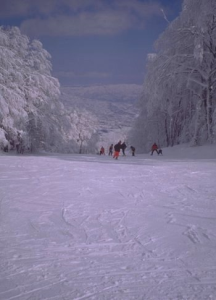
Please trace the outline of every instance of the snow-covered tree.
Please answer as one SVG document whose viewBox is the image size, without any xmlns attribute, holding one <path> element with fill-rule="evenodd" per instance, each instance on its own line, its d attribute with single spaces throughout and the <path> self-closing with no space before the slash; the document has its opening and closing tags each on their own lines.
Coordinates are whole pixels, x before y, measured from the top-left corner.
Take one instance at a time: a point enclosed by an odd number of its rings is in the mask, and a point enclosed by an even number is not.
<svg viewBox="0 0 216 300">
<path fill-rule="evenodd" d="M 15 27 L 0 27 L 0 126 L 0 147 L 2 148 L 12 141 L 16 142 L 18 135 L 21 136 L 24 146 L 30 148 L 33 152 L 42 149 L 49 151 L 68 152 L 72 152 L 76 151 L 78 138 L 86 142 L 91 136 L 95 129 L 93 119 L 87 113 L 81 114 L 74 111 L 72 120 L 63 104 L 59 101 L 60 91 L 60 85 L 57 79 L 51 76 L 51 68 L 50 55 L 43 47 L 40 41 L 35 40 L 31 41 L 24 35 L 22 35 L 19 29 Z M 82 120 L 86 118 L 86 121 Z"/>
<path fill-rule="evenodd" d="M 205 142 L 215 142 L 216 122 L 216 113 L 215 92 L 216 82 L 215 78 L 216 72 L 216 2 L 212 0 L 185 0 L 183 4 L 183 8 L 182 12 L 178 18 L 172 22 L 156 42 L 156 52 L 148 62 L 148 72 L 144 84 L 144 89 L 143 96 L 140 103 L 140 115 L 133 130 L 139 139 L 139 131 L 137 126 L 141 126 L 146 137 L 141 147 L 143 151 L 148 148 L 149 138 L 152 142 L 157 142 L 162 146 L 170 146 L 184 142 L 189 142 L 193 145 Z"/>
<path fill-rule="evenodd" d="M 94 115 L 89 112 L 85 110 L 75 110 L 71 115 L 72 123 L 74 127 L 76 135 L 76 139 L 79 146 L 79 152 L 80 154 L 84 152 L 84 148 L 86 153 L 87 151 L 88 153 L 88 145 L 91 146 L 90 148 L 92 149 L 92 141 L 97 142 L 96 134 L 98 127 L 98 123 L 97 119 Z"/>
</svg>

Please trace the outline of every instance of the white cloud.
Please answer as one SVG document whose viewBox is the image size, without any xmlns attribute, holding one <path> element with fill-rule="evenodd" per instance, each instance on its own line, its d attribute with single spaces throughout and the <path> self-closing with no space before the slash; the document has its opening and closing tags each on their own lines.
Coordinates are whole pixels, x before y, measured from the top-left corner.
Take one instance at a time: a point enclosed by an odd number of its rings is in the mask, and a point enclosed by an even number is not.
<svg viewBox="0 0 216 300">
<path fill-rule="evenodd" d="M 36 0 L 1 0 L 1 4 L 0 17 L 5 18 L 19 16 L 25 18 L 25 19 L 21 25 L 21 30 L 25 33 L 31 36 L 40 36 L 44 35 L 57 36 L 70 36 L 93 35 L 111 35 L 120 33 L 131 28 L 144 28 L 146 19 L 147 19 L 155 15 L 161 15 L 160 5 L 155 2 L 144 3 L 139 0 L 109 0 L 109 2 L 104 0 Z"/>
<path fill-rule="evenodd" d="M 91 35 L 106 35 L 115 34 L 123 31 L 131 27 L 132 27 L 132 20 L 129 15 L 122 12 L 104 11 L 100 12 L 91 13 L 87 12 L 82 12 L 77 15 L 73 16 L 68 16 L 62 15 L 45 19 L 32 19 L 24 21 L 21 25 L 21 31 L 31 36 L 39 36 L 43 35 L 56 36 L 68 36 Z"/>
</svg>

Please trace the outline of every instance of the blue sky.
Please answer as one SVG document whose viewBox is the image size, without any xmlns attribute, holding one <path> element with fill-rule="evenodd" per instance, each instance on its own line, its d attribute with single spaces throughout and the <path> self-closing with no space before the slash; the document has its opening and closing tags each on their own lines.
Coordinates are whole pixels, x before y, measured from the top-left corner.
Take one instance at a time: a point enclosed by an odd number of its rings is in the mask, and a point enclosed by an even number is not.
<svg viewBox="0 0 216 300">
<path fill-rule="evenodd" d="M 68 86 L 86 85 L 109 84 L 142 84 L 144 79 L 145 73 L 146 58 L 147 54 L 154 51 L 154 42 L 165 29 L 168 24 L 164 18 L 161 9 L 162 9 L 170 22 L 178 16 L 181 10 L 182 0 L 65 0 L 0 0 L 0 25 L 14 25 L 20 27 L 21 31 L 26 34 L 31 38 L 37 38 L 42 42 L 45 49 L 52 55 L 53 75 L 58 78 L 61 84 Z"/>
</svg>

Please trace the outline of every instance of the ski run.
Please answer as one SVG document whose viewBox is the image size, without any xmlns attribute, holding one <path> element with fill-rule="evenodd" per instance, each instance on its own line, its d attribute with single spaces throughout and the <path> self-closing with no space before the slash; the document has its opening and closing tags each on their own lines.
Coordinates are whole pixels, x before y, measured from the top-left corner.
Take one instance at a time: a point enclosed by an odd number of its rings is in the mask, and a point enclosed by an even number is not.
<svg viewBox="0 0 216 300">
<path fill-rule="evenodd" d="M 139 155 L 132 157 L 130 153 L 116 161 L 109 156 L 89 155 L 22 155 L 0 154 L 0 300 L 79 300 L 84 299 L 115 300 L 216 300 L 216 148 L 210 146 L 191 148 L 186 146 L 181 148 L 164 149 L 164 156 Z"/>
</svg>

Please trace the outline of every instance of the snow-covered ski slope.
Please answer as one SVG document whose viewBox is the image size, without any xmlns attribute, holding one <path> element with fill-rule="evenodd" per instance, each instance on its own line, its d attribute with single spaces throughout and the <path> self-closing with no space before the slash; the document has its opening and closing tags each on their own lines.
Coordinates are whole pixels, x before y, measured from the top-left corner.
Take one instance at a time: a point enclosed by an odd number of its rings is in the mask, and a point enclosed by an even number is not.
<svg viewBox="0 0 216 300">
<path fill-rule="evenodd" d="M 61 300 L 76 300 L 80 299 L 115 300 L 141 299 L 148 300 L 216 300 L 216 147 L 190 148 L 176 148 L 164 149 L 164 157 L 144 155 L 120 157 L 118 162 L 107 156 L 69 155 L 21 156 L 6 154 L 0 155 L 0 300 L 6 300 Z"/>
</svg>

